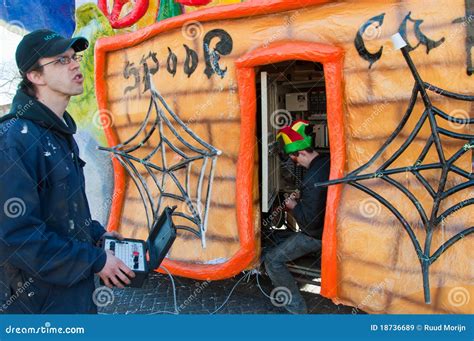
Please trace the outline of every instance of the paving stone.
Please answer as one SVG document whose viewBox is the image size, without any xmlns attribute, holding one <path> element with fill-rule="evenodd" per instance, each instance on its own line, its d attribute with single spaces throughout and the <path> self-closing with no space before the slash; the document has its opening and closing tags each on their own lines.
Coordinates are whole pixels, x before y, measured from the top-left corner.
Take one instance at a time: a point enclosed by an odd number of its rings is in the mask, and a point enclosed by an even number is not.
<svg viewBox="0 0 474 341">
<path fill-rule="evenodd" d="M 104 307 L 99 307 L 99 313 L 104 314 L 162 314 L 166 311 L 175 313 L 172 283 L 168 275 L 152 273 L 141 288 L 114 289 L 114 302 Z M 220 307 L 228 297 L 229 293 L 243 275 L 240 275 L 230 279 L 210 282 L 205 282 L 184 278 L 174 277 L 177 295 L 177 306 L 180 314 L 210 314 Z M 235 289 L 225 305 L 216 314 L 286 314 L 286 309 L 274 306 L 268 297 L 261 292 L 256 283 L 256 277 L 252 276 L 249 280 L 242 280 Z M 353 314 L 353 308 L 345 306 L 332 304 L 332 301 L 319 295 L 303 292 L 310 314 Z M 261 275 L 258 279 L 264 292 L 269 295 L 273 288 L 269 279 Z M 359 315 L 364 313 L 358 310 Z"/>
</svg>

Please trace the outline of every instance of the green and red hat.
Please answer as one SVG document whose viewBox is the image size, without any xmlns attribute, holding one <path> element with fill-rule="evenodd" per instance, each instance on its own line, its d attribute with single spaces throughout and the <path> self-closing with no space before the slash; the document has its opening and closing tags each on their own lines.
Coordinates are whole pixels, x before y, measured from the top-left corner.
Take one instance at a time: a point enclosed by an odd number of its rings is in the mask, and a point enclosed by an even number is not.
<svg viewBox="0 0 474 341">
<path fill-rule="evenodd" d="M 313 138 L 306 133 L 307 127 L 309 126 L 309 122 L 304 120 L 297 120 L 290 125 L 284 127 L 279 130 L 277 135 L 277 139 L 281 138 L 283 142 L 284 146 L 284 151 L 288 154 L 296 152 L 313 146 Z"/>
</svg>

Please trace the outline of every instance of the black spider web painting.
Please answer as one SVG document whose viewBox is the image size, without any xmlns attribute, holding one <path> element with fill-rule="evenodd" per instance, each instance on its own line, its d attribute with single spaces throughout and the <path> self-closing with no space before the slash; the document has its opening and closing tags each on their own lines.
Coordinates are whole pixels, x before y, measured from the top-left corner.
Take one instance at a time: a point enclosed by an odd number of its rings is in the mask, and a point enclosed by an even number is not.
<svg viewBox="0 0 474 341">
<path fill-rule="evenodd" d="M 173 212 L 173 216 L 177 217 L 181 223 L 176 224 L 176 228 L 189 232 L 200 239 L 202 247 L 206 248 L 206 235 L 214 174 L 217 159 L 221 152 L 201 138 L 188 127 L 170 107 L 155 86 L 149 73 L 147 79 L 150 89 L 151 96 L 149 106 L 144 118 L 136 132 L 122 143 L 111 147 L 100 147 L 99 149 L 110 152 L 120 162 L 137 188 L 145 209 L 147 225 L 149 231 L 163 209 L 165 200 L 181 203 Z M 159 143 L 151 143 L 152 139 Z M 145 172 L 139 170 L 144 168 Z"/>
<path fill-rule="evenodd" d="M 474 148 L 474 135 L 458 132 L 441 127 L 437 119 L 469 127 L 474 123 L 474 119 L 469 117 L 461 118 L 447 114 L 439 108 L 433 105 L 429 95 L 429 91 L 448 98 L 463 101 L 474 101 L 474 97 L 450 92 L 423 81 L 420 76 L 409 54 L 406 46 L 400 49 L 415 81 L 408 107 L 401 121 L 393 132 L 368 162 L 348 174 L 343 178 L 316 184 L 315 186 L 326 186 L 345 183 L 350 185 L 374 198 L 391 212 L 402 225 L 409 237 L 418 257 L 422 273 L 425 303 L 431 303 L 430 293 L 429 272 L 430 266 L 449 248 L 466 236 L 474 232 L 474 226 L 467 227 L 454 235 L 443 243 L 433 253 L 431 249 L 433 234 L 444 222 L 447 217 L 474 204 L 474 199 L 471 191 L 468 199 L 458 202 L 440 213 L 441 203 L 456 193 L 474 187 L 474 174 L 457 166 L 454 163 L 467 153 L 471 153 Z M 418 214 L 426 235 L 424 246 L 419 240 L 408 220 L 392 202 L 364 184 L 364 181 L 378 179 L 399 190 L 413 206 Z M 382 155 L 400 134 L 410 117 L 419 98 L 423 101 L 424 109 L 417 123 L 399 149 L 380 165 L 375 172 L 363 173 L 377 161 L 380 161 Z M 413 143 L 423 126 L 428 121 L 431 132 L 424 146 L 415 163 L 403 167 L 389 168 L 396 162 L 404 161 L 402 155 L 407 148 Z M 412 173 L 429 194 L 432 200 L 432 206 L 430 212 L 424 208 L 420 201 L 412 191 L 394 178 L 396 175 Z M 451 156 L 447 158 L 441 136 L 447 137 L 465 142 L 463 146 Z M 437 189 L 433 187 L 422 173 L 427 170 L 436 170 L 440 173 Z M 451 188 L 447 188 L 447 178 L 452 173 L 464 180 Z M 432 147 L 435 148 L 437 162 L 425 163 L 425 158 Z"/>
</svg>

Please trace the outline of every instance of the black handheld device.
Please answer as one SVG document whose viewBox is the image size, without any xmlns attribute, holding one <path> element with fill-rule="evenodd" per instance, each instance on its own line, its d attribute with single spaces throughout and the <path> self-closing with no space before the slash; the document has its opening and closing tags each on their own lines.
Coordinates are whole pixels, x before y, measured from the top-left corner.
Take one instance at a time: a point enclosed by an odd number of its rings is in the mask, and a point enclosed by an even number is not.
<svg viewBox="0 0 474 341">
<path fill-rule="evenodd" d="M 163 260 L 169 251 L 176 237 L 176 228 L 172 220 L 172 214 L 176 206 L 172 207 L 166 207 L 160 217 L 154 221 L 148 238 L 146 242 L 142 240 L 126 238 L 120 240 L 110 237 L 105 237 L 103 243 L 103 248 L 114 252 L 115 256 L 121 259 L 128 267 L 134 271 L 135 277 L 131 279 L 130 287 L 141 287 L 151 271 L 158 269 Z M 147 252 L 149 257 L 147 258 Z"/>
</svg>

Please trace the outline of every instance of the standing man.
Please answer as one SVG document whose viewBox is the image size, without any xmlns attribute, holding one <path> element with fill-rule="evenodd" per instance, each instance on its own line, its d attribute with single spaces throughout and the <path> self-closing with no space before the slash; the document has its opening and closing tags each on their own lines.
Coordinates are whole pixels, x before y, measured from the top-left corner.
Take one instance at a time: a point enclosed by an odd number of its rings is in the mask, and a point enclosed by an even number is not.
<svg viewBox="0 0 474 341">
<path fill-rule="evenodd" d="M 308 169 L 303 179 L 299 200 L 291 196 L 285 201 L 286 208 L 291 211 L 298 224 L 300 231 L 293 234 L 284 241 L 269 251 L 265 256 L 265 266 L 274 286 L 289 289 L 291 301 L 285 307 L 290 313 L 297 314 L 307 313 L 307 307 L 294 278 L 287 268 L 286 263 L 301 257 L 308 253 L 315 252 L 321 249 L 321 240 L 324 222 L 327 190 L 321 187 L 315 188 L 314 184 L 328 180 L 330 167 L 329 157 L 321 155 L 313 149 L 313 139 L 310 133 L 311 127 L 307 121 L 297 120 L 290 126 L 283 127 L 277 135 L 277 139 L 281 138 L 284 146 L 284 151 L 294 163 Z"/>
<path fill-rule="evenodd" d="M 25 36 L 17 47 L 16 60 L 22 79 L 13 101 L 10 113 L 0 119 L 0 313 L 97 313 L 97 308 L 93 302 L 94 274 L 98 274 L 107 286 L 123 287 L 135 273 L 109 251 L 105 252 L 97 243 L 105 234 L 121 238 L 117 233 L 107 233 L 98 221 L 92 220 L 86 195 L 83 168 L 86 164 L 79 156 L 79 151 L 73 136 L 76 131 L 76 125 L 72 117 L 65 111 L 71 97 L 83 93 L 83 78 L 79 63 L 82 57 L 76 53 L 88 48 L 88 41 L 82 37 L 67 39 L 50 30 L 37 30 Z"/>
</svg>

